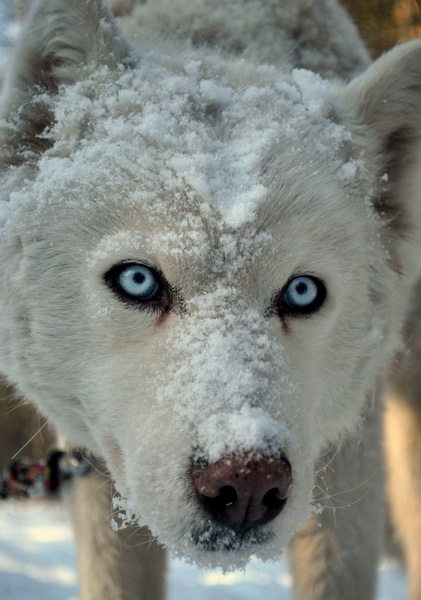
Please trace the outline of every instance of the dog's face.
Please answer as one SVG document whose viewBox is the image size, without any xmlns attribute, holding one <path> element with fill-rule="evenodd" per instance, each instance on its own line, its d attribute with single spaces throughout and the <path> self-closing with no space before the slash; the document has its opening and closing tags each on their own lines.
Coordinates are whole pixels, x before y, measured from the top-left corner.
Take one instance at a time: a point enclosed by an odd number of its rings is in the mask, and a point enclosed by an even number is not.
<svg viewBox="0 0 421 600">
<path fill-rule="evenodd" d="M 72 441 L 104 456 L 128 507 L 167 546 L 204 564 L 240 564 L 252 554 L 274 558 L 310 511 L 314 462 L 322 447 L 356 424 L 365 398 L 395 343 L 400 313 L 400 278 L 395 267 L 403 259 L 396 233 L 375 209 L 374 202 L 392 190 L 378 156 L 383 134 L 373 141 L 360 130 L 362 96 L 369 91 L 365 82 L 336 93 L 316 76 L 301 72 L 286 76 L 271 68 L 243 67 L 243 82 L 236 77 L 238 65 L 228 66 L 219 59 L 141 61 L 136 66 L 124 67 L 117 63 L 83 71 L 69 84 L 37 96 L 34 102 L 48 108 L 50 127 L 28 141 L 28 116 L 12 107 L 3 137 L 17 148 L 4 161 L 3 189 L 12 189 L 4 224 L 2 319 L 2 369 Z"/>
</svg>

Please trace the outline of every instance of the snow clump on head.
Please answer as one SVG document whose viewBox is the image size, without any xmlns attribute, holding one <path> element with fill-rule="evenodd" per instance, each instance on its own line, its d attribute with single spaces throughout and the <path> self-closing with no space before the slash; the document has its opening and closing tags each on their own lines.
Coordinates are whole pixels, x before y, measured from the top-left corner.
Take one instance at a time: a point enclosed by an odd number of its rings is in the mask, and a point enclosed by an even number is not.
<svg viewBox="0 0 421 600">
<path fill-rule="evenodd" d="M 142 210 L 152 203 L 153 211 L 167 210 L 169 204 L 192 193 L 218 212 L 228 227 L 236 228 L 252 221 L 258 207 L 267 195 L 267 185 L 262 174 L 266 164 L 279 144 L 288 146 L 289 153 L 327 153 L 331 159 L 337 158 L 339 148 L 350 139 L 343 127 L 330 119 L 331 105 L 329 84 L 319 76 L 304 70 L 294 71 L 292 76 L 280 79 L 276 67 L 248 65 L 242 62 L 228 66 L 221 59 L 208 57 L 201 61 L 186 59 L 155 59 L 146 56 L 135 70 L 120 69 L 111 73 L 107 67 L 100 68 L 87 79 L 62 88 L 58 96 L 49 99 L 56 123 L 45 133 L 55 144 L 41 156 L 33 194 L 39 203 L 60 196 L 60 202 L 71 202 L 72 194 L 77 203 L 98 204 L 103 196 L 117 195 L 123 203 L 134 199 L 128 188 L 142 194 Z M 310 124 L 313 130 L 312 139 L 317 141 L 316 148 L 303 148 L 303 138 Z"/>
</svg>

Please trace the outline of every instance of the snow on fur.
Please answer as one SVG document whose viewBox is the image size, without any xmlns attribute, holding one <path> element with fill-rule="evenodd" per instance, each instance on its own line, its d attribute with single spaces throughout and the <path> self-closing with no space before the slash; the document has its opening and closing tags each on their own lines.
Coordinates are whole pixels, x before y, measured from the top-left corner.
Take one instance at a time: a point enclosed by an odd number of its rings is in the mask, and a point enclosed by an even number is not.
<svg viewBox="0 0 421 600">
<path fill-rule="evenodd" d="M 107 67 L 99 69 L 88 78 L 62 90 L 58 99 L 45 97 L 55 113 L 56 125 L 43 135 L 54 140 L 55 144 L 40 160 L 34 191 L 42 202 L 71 187 L 75 202 L 98 202 L 101 194 L 115 193 L 125 187 L 128 176 L 135 177 L 144 190 L 148 185 L 152 191 L 158 184 L 177 201 L 177 195 L 188 191 L 217 210 L 228 226 L 236 228 L 254 219 L 258 205 L 267 197 L 267 189 L 261 172 L 274 145 L 281 142 L 290 144 L 292 152 L 300 150 L 300 129 L 309 121 L 318 131 L 318 151 L 332 161 L 339 153 L 340 147 L 349 140 L 349 132 L 330 120 L 331 100 L 329 84 L 316 74 L 302 70 L 295 70 L 290 81 L 279 78 L 278 70 L 268 66 L 256 67 L 239 62 L 228 67 L 218 58 L 208 58 L 202 61 L 186 58 L 174 66 L 173 61 L 167 66 L 164 59 L 157 60 L 146 56 L 135 71 L 110 72 Z M 241 84 L 234 87 L 229 82 L 241 68 Z M 153 211 L 160 209 L 153 197 Z"/>
</svg>

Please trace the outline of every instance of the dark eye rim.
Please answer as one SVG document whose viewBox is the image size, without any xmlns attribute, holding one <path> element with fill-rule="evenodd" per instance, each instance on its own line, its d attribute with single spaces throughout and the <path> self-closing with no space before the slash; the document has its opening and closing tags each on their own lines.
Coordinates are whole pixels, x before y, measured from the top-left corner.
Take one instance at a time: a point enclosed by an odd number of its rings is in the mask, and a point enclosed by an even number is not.
<svg viewBox="0 0 421 600">
<path fill-rule="evenodd" d="M 171 288 L 161 272 L 154 266 L 145 262 L 134 260 L 127 260 L 113 265 L 103 276 L 104 281 L 107 286 L 117 297 L 120 301 L 129 306 L 133 307 L 154 309 L 162 311 L 168 310 L 172 304 L 171 299 Z M 132 266 L 139 266 L 144 267 L 153 272 L 157 279 L 158 283 L 158 292 L 149 299 L 140 299 L 126 293 L 121 287 L 118 281 L 119 276 L 123 270 Z"/>
<path fill-rule="evenodd" d="M 327 296 L 327 289 L 325 284 L 322 279 L 312 274 L 306 273 L 297 273 L 290 277 L 286 284 L 283 287 L 276 295 L 273 304 L 278 315 L 283 318 L 290 318 L 309 317 L 318 312 L 325 303 Z M 301 277 L 307 277 L 313 281 L 316 285 L 318 293 L 314 301 L 306 306 L 298 307 L 290 306 L 285 300 L 285 293 L 292 281 Z"/>
</svg>

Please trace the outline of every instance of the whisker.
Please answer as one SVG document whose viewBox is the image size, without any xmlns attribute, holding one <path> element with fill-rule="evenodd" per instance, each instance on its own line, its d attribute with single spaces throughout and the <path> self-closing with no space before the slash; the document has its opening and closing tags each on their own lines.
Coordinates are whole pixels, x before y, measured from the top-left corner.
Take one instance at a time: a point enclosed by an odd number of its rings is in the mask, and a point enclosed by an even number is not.
<svg viewBox="0 0 421 600">
<path fill-rule="evenodd" d="M 48 425 L 48 421 L 45 421 L 38 429 L 29 439 L 12 457 L 11 460 L 13 460 L 27 447 L 42 430 Z"/>
</svg>

